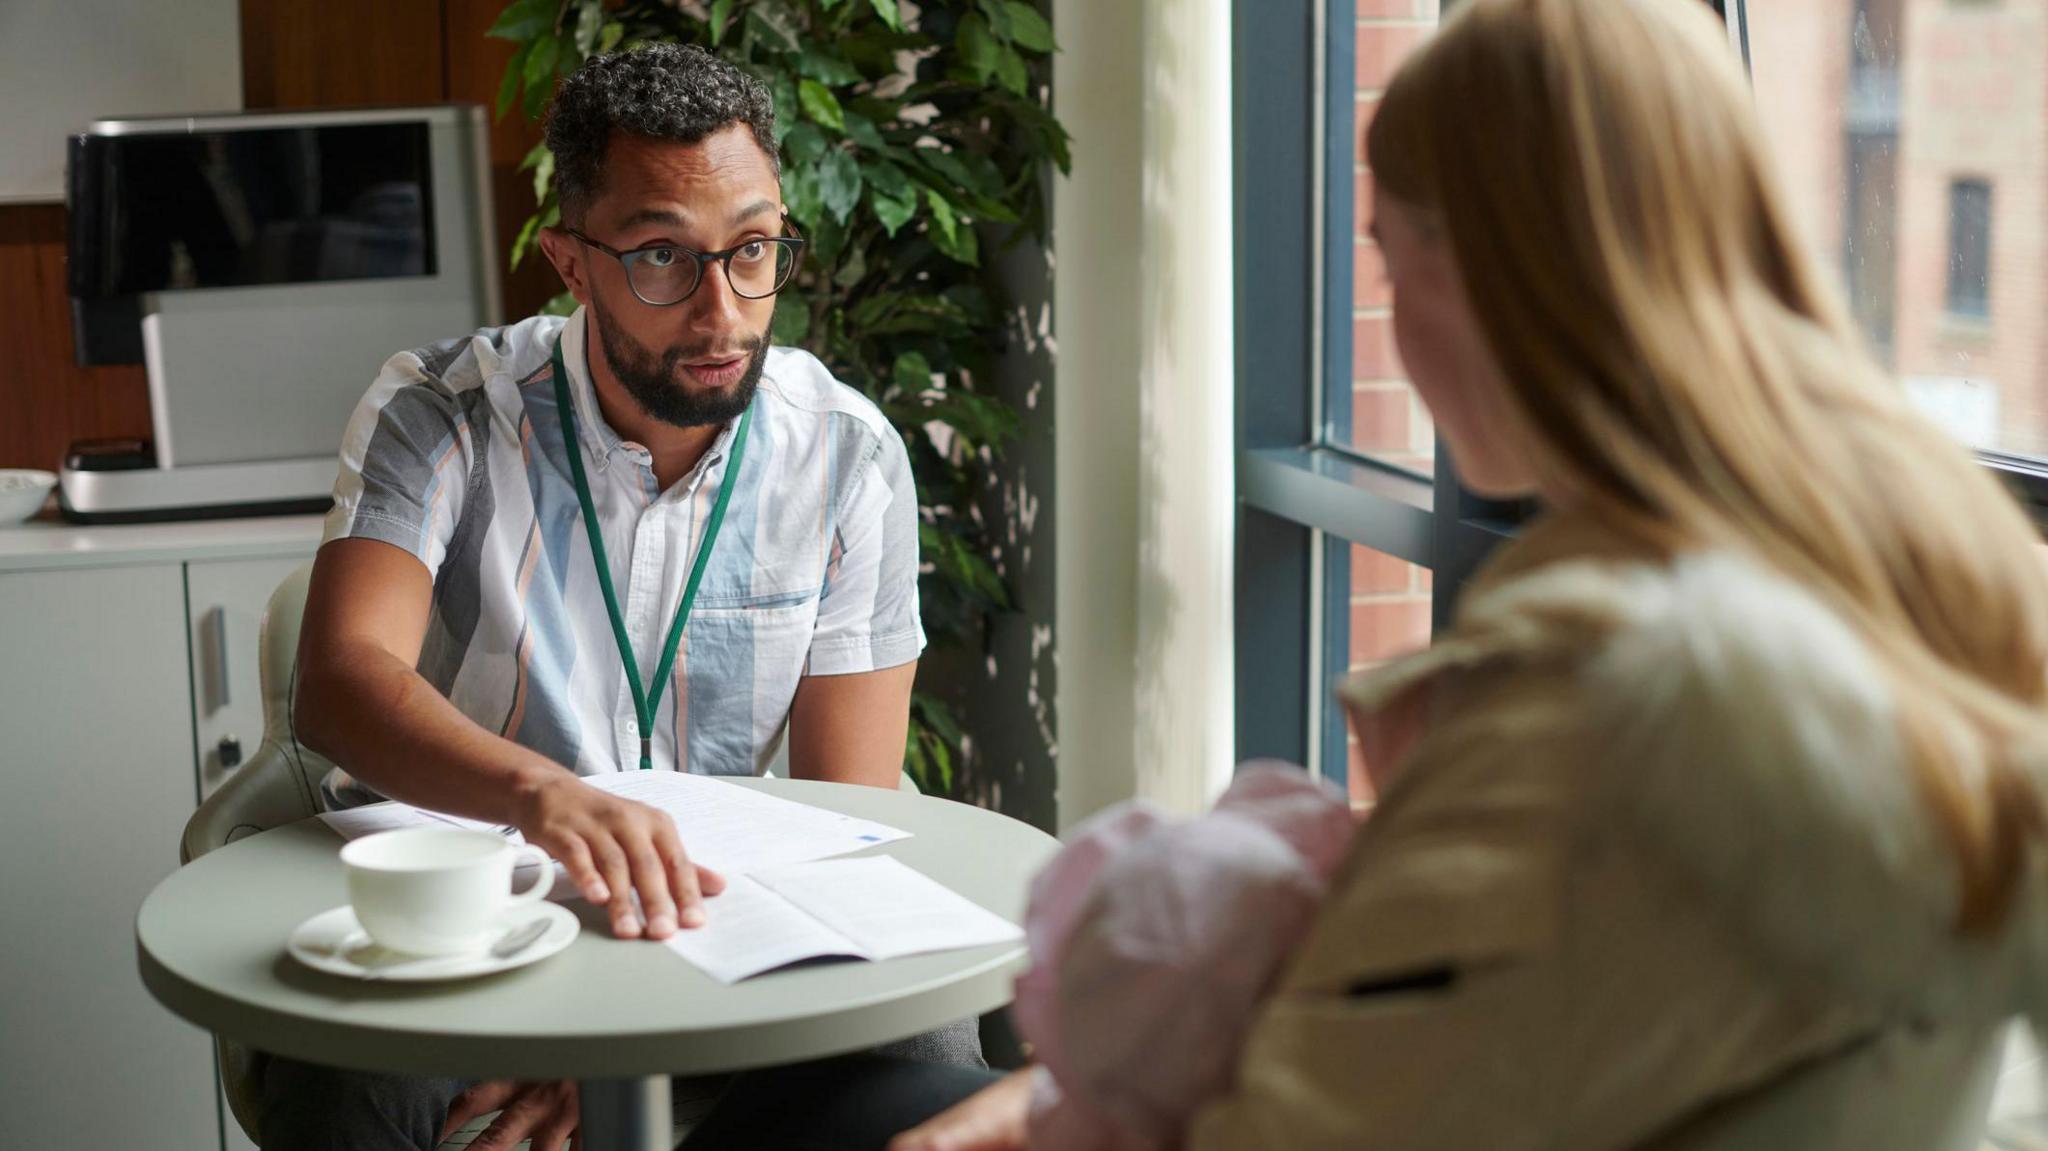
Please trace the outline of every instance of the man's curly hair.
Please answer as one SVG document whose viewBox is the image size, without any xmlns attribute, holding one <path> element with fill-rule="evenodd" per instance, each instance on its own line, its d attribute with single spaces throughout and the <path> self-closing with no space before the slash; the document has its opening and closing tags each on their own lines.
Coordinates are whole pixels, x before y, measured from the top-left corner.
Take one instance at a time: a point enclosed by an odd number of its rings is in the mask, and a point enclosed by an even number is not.
<svg viewBox="0 0 2048 1151">
<path fill-rule="evenodd" d="M 609 142 L 614 131 L 692 144 L 734 122 L 748 126 L 779 176 L 779 156 L 774 134 L 774 105 L 769 91 L 760 81 L 697 46 L 663 43 L 592 57 L 561 83 L 548 117 L 545 140 L 555 159 L 555 179 L 564 219 L 576 225 L 601 191 Z"/>
</svg>

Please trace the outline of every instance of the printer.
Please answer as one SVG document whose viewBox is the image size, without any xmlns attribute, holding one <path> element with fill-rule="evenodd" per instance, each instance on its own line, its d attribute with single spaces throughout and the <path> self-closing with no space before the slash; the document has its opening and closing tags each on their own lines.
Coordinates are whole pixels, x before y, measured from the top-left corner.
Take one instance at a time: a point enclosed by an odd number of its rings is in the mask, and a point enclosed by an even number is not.
<svg viewBox="0 0 2048 1151">
<path fill-rule="evenodd" d="M 340 442 L 354 407 L 390 355 L 495 323 L 502 314 L 485 116 L 476 105 L 102 119 L 68 142 L 69 284 L 77 358 L 81 365 L 141 363 L 146 369 L 153 431 L 149 440 L 74 443 L 60 473 L 60 509 L 75 522 L 115 523 L 321 510 L 330 503 Z"/>
</svg>

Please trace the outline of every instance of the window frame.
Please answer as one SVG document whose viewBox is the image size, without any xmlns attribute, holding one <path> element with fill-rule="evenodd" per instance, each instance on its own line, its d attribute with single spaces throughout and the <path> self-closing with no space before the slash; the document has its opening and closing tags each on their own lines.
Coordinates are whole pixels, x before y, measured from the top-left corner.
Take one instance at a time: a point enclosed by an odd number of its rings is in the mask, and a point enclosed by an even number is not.
<svg viewBox="0 0 2048 1151">
<path fill-rule="evenodd" d="M 1331 695 L 1338 679 L 1324 664 L 1348 639 L 1349 545 L 1358 544 L 1433 572 L 1432 631 L 1446 627 L 1462 590 L 1492 551 L 1532 515 L 1532 504 L 1483 500 L 1457 483 L 1447 442 L 1437 439 L 1434 474 L 1426 479 L 1331 441 L 1326 430 L 1348 415 L 1352 330 L 1348 310 L 1325 309 L 1324 301 L 1351 299 L 1355 125 L 1355 37 L 1329 31 L 1355 28 L 1355 0 L 1232 0 L 1233 205 L 1236 413 L 1235 699 L 1238 761 L 1271 757 L 1308 765 L 1341 787 L 1348 777 L 1344 720 Z M 2048 460 L 1980 450 L 1977 457 L 2019 498 L 2038 523 L 2048 528 Z M 1722 17 L 1746 68 L 1750 62 L 1747 0 L 1706 0 Z"/>
<path fill-rule="evenodd" d="M 1306 764 L 1342 787 L 1348 776 L 1345 723 L 1330 694 L 1340 676 L 1325 668 L 1327 657 L 1348 639 L 1349 545 L 1358 544 L 1433 572 L 1432 630 L 1445 627 L 1461 587 L 1527 515 L 1527 507 L 1483 500 L 1458 485 L 1445 442 L 1437 440 L 1434 473 L 1426 478 L 1329 440 L 1327 428 L 1348 423 L 1352 329 L 1349 309 L 1325 308 L 1324 301 L 1351 299 L 1355 148 L 1355 36 L 1329 34 L 1356 26 L 1355 0 L 1234 0 L 1232 57 L 1237 421 L 1236 696 L 1239 761 L 1270 757 Z M 1274 80 L 1299 75 L 1300 85 Z"/>
<path fill-rule="evenodd" d="M 1993 181 L 1986 176 L 1954 174 L 1948 180 L 1948 264 L 1943 306 L 1947 317 L 1971 324 L 1989 324 L 1991 317 L 1990 277 L 1991 231 L 1995 210 L 1995 189 Z M 1975 258 L 1979 287 L 1974 299 L 1963 300 L 1965 306 L 1957 307 L 1962 291 L 1969 287 L 1964 264 L 1965 245 L 1973 235 L 1963 217 L 1966 209 L 1980 213 L 1974 242 L 1968 243 L 1967 252 Z"/>
</svg>

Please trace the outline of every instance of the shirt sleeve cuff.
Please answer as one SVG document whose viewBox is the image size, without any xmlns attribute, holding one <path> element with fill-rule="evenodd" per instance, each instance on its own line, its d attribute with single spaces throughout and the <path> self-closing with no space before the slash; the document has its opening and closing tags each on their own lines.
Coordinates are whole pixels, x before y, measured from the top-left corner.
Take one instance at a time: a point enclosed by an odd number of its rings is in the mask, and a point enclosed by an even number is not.
<svg viewBox="0 0 2048 1151">
<path fill-rule="evenodd" d="M 914 623 L 909 627 L 874 636 L 833 637 L 816 641 L 811 647 L 805 670 L 807 676 L 824 676 L 857 674 L 900 666 L 918 659 L 927 643 L 921 625 Z"/>
<path fill-rule="evenodd" d="M 323 544 L 339 539 L 372 539 L 398 547 L 433 567 L 428 561 L 426 534 L 421 525 L 372 510 L 335 508 L 329 512 L 323 530 Z"/>
</svg>

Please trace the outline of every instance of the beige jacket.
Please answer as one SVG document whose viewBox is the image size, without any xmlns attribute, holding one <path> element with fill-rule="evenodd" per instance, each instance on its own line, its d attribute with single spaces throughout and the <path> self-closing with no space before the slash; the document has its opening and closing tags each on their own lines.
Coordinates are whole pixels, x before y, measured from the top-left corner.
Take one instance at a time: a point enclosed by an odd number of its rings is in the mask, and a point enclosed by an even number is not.
<svg viewBox="0 0 2048 1151">
<path fill-rule="evenodd" d="M 2039 880 L 2003 938 L 1981 946 L 1955 941 L 1949 856 L 1915 797 L 1891 722 L 1891 696 L 1857 636 L 1810 594 L 1733 554 L 1699 553 L 1667 563 L 1581 558 L 1523 570 L 1469 596 L 1455 628 L 1428 651 L 1355 680 L 1343 692 L 1371 756 L 1405 749 L 1401 769 L 1357 839 L 1317 923 L 1249 1036 L 1233 1093 L 1203 1110 L 1189 1131 L 1189 1148 L 1573 1149 L 1691 1146 L 1689 1133 L 1809 1069 L 1856 1063 L 1820 1088 L 1827 1132 L 1797 1146 L 1929 1148 L 1937 1138 L 1866 1098 L 1914 1089 L 1945 1108 L 2023 993 L 2038 999 Z"/>
</svg>

